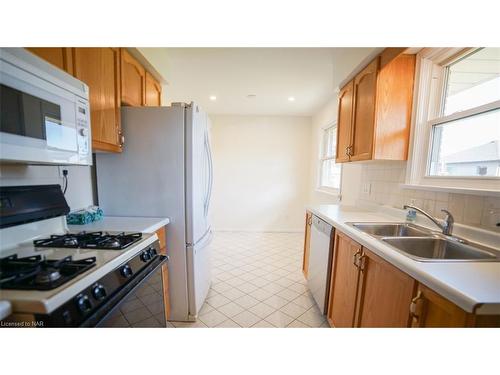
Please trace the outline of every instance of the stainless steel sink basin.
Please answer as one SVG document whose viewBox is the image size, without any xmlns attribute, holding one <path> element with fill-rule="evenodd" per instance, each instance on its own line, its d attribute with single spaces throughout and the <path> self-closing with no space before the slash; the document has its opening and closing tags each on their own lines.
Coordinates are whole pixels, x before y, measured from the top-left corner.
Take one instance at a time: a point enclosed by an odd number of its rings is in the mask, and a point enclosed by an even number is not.
<svg viewBox="0 0 500 375">
<path fill-rule="evenodd" d="M 439 236 L 414 238 L 394 237 L 382 238 L 383 241 L 412 258 L 423 261 L 500 261 L 500 255 L 497 251 L 474 244 L 461 243 L 456 240 L 443 238 Z"/>
<path fill-rule="evenodd" d="M 431 231 L 425 228 L 411 224 L 405 223 L 349 223 L 354 227 L 364 232 L 373 236 L 386 237 L 426 237 L 432 235 Z"/>
</svg>

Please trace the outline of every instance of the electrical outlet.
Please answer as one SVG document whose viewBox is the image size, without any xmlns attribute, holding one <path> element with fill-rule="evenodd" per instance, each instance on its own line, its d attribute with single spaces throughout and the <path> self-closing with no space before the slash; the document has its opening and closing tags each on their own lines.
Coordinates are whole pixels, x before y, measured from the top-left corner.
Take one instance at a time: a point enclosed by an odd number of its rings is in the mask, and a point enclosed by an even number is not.
<svg viewBox="0 0 500 375">
<path fill-rule="evenodd" d="M 58 170 L 59 176 L 60 178 L 64 178 L 64 171 L 70 172 L 69 171 L 67 166 L 58 166 Z"/>
</svg>

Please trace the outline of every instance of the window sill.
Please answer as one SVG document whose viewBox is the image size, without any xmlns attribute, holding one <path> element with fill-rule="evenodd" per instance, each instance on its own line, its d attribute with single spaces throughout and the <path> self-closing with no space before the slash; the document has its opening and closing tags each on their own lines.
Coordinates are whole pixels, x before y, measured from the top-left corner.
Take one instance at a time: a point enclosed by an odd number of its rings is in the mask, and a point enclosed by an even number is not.
<svg viewBox="0 0 500 375">
<path fill-rule="evenodd" d="M 332 196 L 339 197 L 340 195 L 340 191 L 341 190 L 327 187 L 322 186 L 324 187 L 318 187 L 316 188 L 316 192 L 317 192 L 330 195 Z"/>
<path fill-rule="evenodd" d="M 491 196 L 500 197 L 500 190 L 489 189 L 461 188 L 445 186 L 422 185 L 416 184 L 399 184 L 402 189 L 424 190 L 429 191 L 433 191 L 453 193 L 483 196 Z"/>
</svg>

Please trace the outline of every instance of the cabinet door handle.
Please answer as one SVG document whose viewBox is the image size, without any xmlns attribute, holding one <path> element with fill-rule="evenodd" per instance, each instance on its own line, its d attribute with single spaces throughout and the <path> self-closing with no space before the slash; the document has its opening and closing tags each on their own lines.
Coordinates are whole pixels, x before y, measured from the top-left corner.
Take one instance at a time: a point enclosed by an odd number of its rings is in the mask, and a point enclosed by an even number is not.
<svg viewBox="0 0 500 375">
<path fill-rule="evenodd" d="M 363 254 L 359 257 L 358 262 L 358 268 L 362 271 L 364 271 L 365 267 L 365 264 L 366 256 L 367 255 Z"/>
<path fill-rule="evenodd" d="M 359 262 L 358 256 L 362 255 L 361 254 L 361 249 L 359 249 L 353 256 L 353 261 L 354 267 L 355 265 L 358 269 L 359 267 L 359 265 L 358 260 Z"/>
<path fill-rule="evenodd" d="M 410 313 L 411 317 L 416 321 L 414 322 L 418 322 L 420 317 L 418 310 L 418 302 L 423 298 L 422 296 L 422 292 L 419 290 L 416 296 L 411 300 L 410 307 Z"/>
<path fill-rule="evenodd" d="M 119 141 L 119 146 L 122 147 L 123 147 L 123 146 L 125 142 L 125 138 L 122 132 L 121 131 L 118 133 Z"/>
<path fill-rule="evenodd" d="M 348 156 L 349 157 L 350 156 L 349 151 L 349 147 L 351 146 L 347 146 L 346 149 L 345 153 L 347 157 Z"/>
</svg>

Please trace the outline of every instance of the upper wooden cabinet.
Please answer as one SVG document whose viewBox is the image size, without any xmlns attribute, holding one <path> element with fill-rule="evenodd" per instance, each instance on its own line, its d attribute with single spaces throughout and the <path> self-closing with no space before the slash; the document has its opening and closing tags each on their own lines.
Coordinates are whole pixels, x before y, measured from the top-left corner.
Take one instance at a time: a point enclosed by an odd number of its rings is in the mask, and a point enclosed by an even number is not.
<svg viewBox="0 0 500 375">
<path fill-rule="evenodd" d="M 162 91 L 160 83 L 148 72 L 146 70 L 145 79 L 145 106 L 161 106 L 161 95 Z"/>
<path fill-rule="evenodd" d="M 121 53 L 121 100 L 122 104 L 130 106 L 143 106 L 145 102 L 145 88 L 146 72 L 144 68 L 126 49 L 122 48 Z"/>
<path fill-rule="evenodd" d="M 91 114 L 92 146 L 94 150 L 117 152 L 121 152 L 121 148 L 123 144 L 123 138 L 121 133 L 120 114 L 120 52 L 118 48 L 73 48 L 73 58 L 74 76 L 89 85 Z"/>
<path fill-rule="evenodd" d="M 338 122 L 337 133 L 337 151 L 336 162 L 342 162 L 349 161 L 350 157 L 351 133 L 354 86 L 354 81 L 351 81 L 340 90 L 339 97 Z"/>
<path fill-rule="evenodd" d="M 30 47 L 26 49 L 50 63 L 65 71 L 70 74 L 73 74 L 72 52 L 72 48 L 56 47 Z"/>
<path fill-rule="evenodd" d="M 401 54 L 402 48 L 393 53 L 390 48 L 370 63 L 347 84 L 341 89 L 339 94 L 337 150 L 336 162 L 371 160 L 407 160 L 415 69 L 415 55 L 407 55 Z"/>
</svg>

